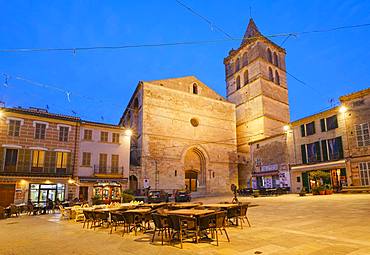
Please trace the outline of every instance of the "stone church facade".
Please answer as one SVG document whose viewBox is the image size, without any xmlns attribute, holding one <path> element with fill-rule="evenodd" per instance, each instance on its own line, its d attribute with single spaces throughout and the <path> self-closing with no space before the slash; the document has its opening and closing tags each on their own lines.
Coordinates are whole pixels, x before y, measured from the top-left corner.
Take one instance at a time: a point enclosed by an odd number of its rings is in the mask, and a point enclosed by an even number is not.
<svg viewBox="0 0 370 255">
<path fill-rule="evenodd" d="M 239 184 L 239 187 L 251 186 L 253 160 L 250 155 L 251 143 L 281 133 L 285 124 L 289 123 L 289 112 L 288 93 L 285 70 L 285 50 L 263 36 L 251 18 L 240 47 L 236 50 L 231 50 L 224 60 L 226 71 L 226 99 L 195 77 L 191 76 L 152 81 L 140 81 L 120 121 L 120 125 L 133 130 L 131 145 L 131 163 L 129 180 L 131 189 L 141 189 L 149 186 L 153 189 L 163 189 L 170 192 L 177 189 L 187 189 L 193 192 L 203 193 L 221 193 L 230 191 L 230 184 Z"/>
</svg>

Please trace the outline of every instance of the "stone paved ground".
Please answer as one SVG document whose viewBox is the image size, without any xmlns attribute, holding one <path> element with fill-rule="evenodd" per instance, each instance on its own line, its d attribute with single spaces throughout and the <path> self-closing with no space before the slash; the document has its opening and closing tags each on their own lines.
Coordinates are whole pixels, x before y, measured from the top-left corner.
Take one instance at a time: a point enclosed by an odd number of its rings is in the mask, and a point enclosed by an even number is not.
<svg viewBox="0 0 370 255">
<path fill-rule="evenodd" d="M 228 230 L 232 243 L 227 242 L 223 236 L 219 248 L 215 244 L 203 243 L 199 244 L 185 243 L 184 250 L 166 245 L 161 246 L 159 242 L 150 245 L 150 234 L 128 235 L 122 237 L 117 232 L 109 236 L 106 229 L 89 230 L 83 229 L 81 223 L 76 223 L 72 221 L 59 220 L 58 215 L 32 216 L 24 216 L 0 221 L 0 255 L 19 254 L 131 254 L 164 254 L 168 255 L 177 254 L 261 254 L 265 255 L 270 254 L 300 254 L 323 255 L 330 254 L 370 255 L 370 194 L 350 195 L 314 196 L 299 197 L 295 195 L 286 195 L 278 197 L 254 198 L 246 198 L 244 199 L 258 205 L 249 209 L 248 213 L 252 224 L 251 228 L 229 228 Z M 197 199 L 206 202 L 215 202 L 229 200 L 231 198 L 221 197 Z"/>
</svg>

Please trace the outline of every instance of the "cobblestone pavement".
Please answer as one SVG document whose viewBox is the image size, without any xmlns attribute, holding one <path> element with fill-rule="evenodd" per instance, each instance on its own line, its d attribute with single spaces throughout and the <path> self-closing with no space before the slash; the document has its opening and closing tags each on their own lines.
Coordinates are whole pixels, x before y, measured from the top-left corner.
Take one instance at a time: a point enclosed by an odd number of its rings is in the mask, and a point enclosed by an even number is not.
<svg viewBox="0 0 370 255">
<path fill-rule="evenodd" d="M 370 194 L 349 195 L 312 196 L 300 197 L 293 195 L 285 195 L 277 197 L 241 198 L 258 206 L 250 208 L 248 212 L 252 227 L 237 228 L 233 227 L 228 229 L 231 242 L 227 242 L 225 236 L 221 236 L 221 241 L 218 247 L 213 243 L 203 243 L 197 244 L 185 242 L 184 249 L 180 250 L 179 245 L 171 246 L 167 245 L 161 246 L 159 239 L 154 244 L 150 243 L 151 234 L 126 235 L 122 237 L 118 231 L 109 236 L 107 229 L 100 229 L 92 230 L 82 229 L 82 224 L 72 221 L 60 220 L 58 215 L 29 216 L 23 215 L 17 218 L 0 220 L 0 255 L 21 254 L 54 254 L 137 254 L 164 254 L 168 255 L 177 254 L 261 254 L 265 255 L 270 254 L 300 254 L 323 255 L 330 254 L 370 255 Z M 206 202 L 230 201 L 232 197 L 213 197 L 209 198 L 199 198 L 195 200 Z"/>
</svg>

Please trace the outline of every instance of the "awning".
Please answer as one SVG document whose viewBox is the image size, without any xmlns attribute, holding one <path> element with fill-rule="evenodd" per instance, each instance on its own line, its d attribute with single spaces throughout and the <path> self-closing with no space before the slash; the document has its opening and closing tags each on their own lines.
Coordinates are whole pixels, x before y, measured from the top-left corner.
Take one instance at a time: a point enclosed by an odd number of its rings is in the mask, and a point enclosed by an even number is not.
<svg viewBox="0 0 370 255">
<path fill-rule="evenodd" d="M 277 171 L 268 171 L 258 172 L 254 172 L 253 171 L 252 176 L 256 177 L 267 176 L 271 176 L 278 175 L 279 173 L 279 171 L 275 170 Z"/>
<path fill-rule="evenodd" d="M 87 177 L 80 177 L 79 180 L 82 183 L 90 182 L 91 183 L 126 183 L 128 180 L 128 178 L 105 178 Z"/>
<path fill-rule="evenodd" d="M 314 164 L 304 165 L 295 166 L 291 166 L 291 170 L 294 171 L 300 171 L 300 172 L 316 170 L 327 170 L 340 168 L 344 168 L 346 167 L 346 163 L 344 159 L 342 160 L 334 161 L 330 162 L 326 162 Z"/>
</svg>

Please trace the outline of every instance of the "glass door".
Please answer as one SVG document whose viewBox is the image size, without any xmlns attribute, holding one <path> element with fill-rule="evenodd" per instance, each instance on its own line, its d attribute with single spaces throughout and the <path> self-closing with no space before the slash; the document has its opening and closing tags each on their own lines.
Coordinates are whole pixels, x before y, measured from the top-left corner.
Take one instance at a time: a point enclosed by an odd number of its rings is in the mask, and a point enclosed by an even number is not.
<svg viewBox="0 0 370 255">
<path fill-rule="evenodd" d="M 46 200 L 48 196 L 48 190 L 46 189 L 41 189 L 39 193 L 39 202 L 40 204 L 44 204 L 44 205 L 46 204 Z"/>
</svg>

